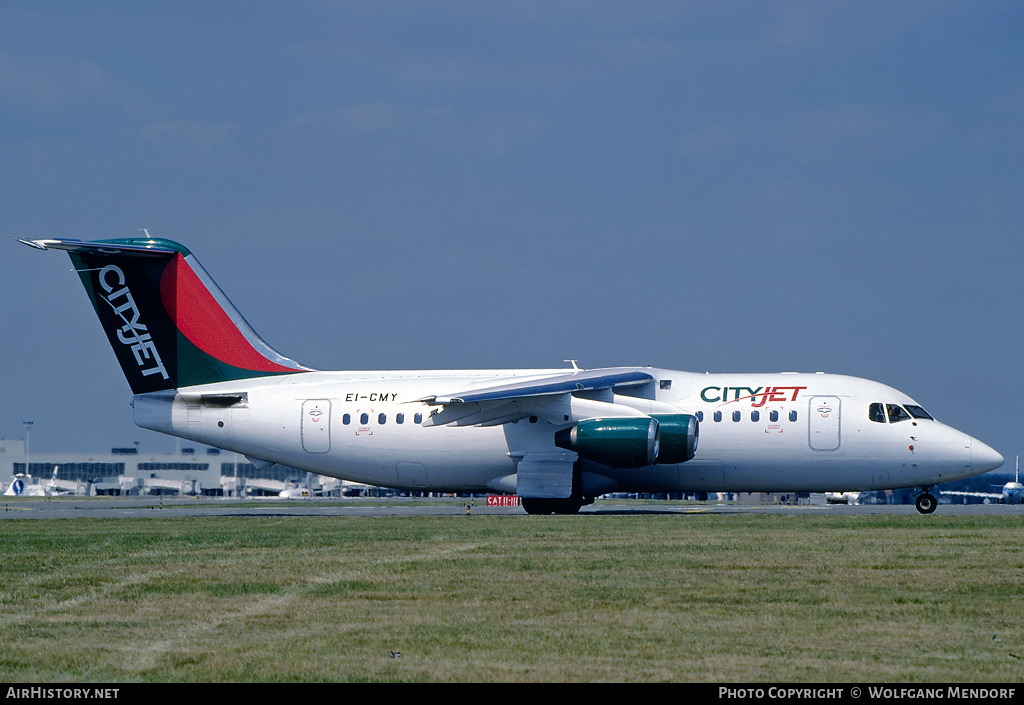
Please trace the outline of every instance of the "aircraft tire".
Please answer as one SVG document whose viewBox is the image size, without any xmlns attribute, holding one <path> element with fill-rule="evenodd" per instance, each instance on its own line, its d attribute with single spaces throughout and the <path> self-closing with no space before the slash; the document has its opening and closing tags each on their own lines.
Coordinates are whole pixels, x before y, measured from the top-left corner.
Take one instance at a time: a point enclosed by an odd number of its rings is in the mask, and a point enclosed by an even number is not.
<svg viewBox="0 0 1024 705">
<path fill-rule="evenodd" d="M 527 498 L 521 498 L 521 505 L 526 512 L 531 515 L 574 514 L 578 513 L 583 503 L 580 498 L 572 497 L 565 499 Z"/>
<path fill-rule="evenodd" d="M 915 499 L 915 505 L 918 511 L 923 514 L 931 514 L 937 509 L 937 502 L 935 497 L 929 493 L 923 493 Z"/>
</svg>

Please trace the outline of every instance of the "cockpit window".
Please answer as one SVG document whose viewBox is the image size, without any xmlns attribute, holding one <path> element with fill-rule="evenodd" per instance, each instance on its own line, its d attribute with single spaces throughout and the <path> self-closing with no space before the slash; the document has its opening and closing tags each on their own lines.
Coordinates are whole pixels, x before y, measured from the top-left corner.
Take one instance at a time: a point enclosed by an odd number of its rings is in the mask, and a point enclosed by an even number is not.
<svg viewBox="0 0 1024 705">
<path fill-rule="evenodd" d="M 914 418 L 934 420 L 922 407 L 915 405 L 909 405 L 909 404 L 904 407 Z"/>
<path fill-rule="evenodd" d="M 868 414 L 869 420 L 876 423 L 886 423 L 888 414 L 888 423 L 897 423 L 901 421 L 915 419 L 925 419 L 934 420 L 922 407 L 909 404 L 902 406 L 895 404 L 873 403 L 869 405 Z"/>
<path fill-rule="evenodd" d="M 891 404 L 887 404 L 886 407 L 890 423 L 898 423 L 898 422 L 911 419 L 911 415 L 899 405 Z"/>
<path fill-rule="evenodd" d="M 886 418 L 883 404 L 879 403 L 872 403 L 869 407 L 868 414 L 869 420 L 876 423 L 886 423 Z"/>
</svg>

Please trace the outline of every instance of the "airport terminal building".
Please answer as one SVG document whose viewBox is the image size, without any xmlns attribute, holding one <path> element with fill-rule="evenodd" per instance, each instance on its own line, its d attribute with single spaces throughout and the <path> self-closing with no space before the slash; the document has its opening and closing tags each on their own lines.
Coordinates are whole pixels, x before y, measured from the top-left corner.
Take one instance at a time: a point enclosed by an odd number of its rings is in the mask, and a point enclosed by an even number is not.
<svg viewBox="0 0 1024 705">
<path fill-rule="evenodd" d="M 256 466 L 242 455 L 212 447 L 184 447 L 172 454 L 147 454 L 134 446 L 111 449 L 108 453 L 54 453 L 34 451 L 27 455 L 24 439 L 0 440 L 0 493 L 31 496 L 55 495 L 98 496 L 171 495 L 220 497 L 246 497 L 275 496 L 286 490 L 299 488 L 308 482 L 305 471 L 279 465 Z M 317 497 L 361 496 L 421 495 L 434 493 L 408 492 L 370 486 L 314 474 L 308 481 Z M 661 498 L 686 499 L 681 495 Z M 12 490 L 12 486 L 20 481 L 21 485 Z"/>
<path fill-rule="evenodd" d="M 136 446 L 113 448 L 108 453 L 57 453 L 39 452 L 28 455 L 24 439 L 0 440 L 0 490 L 5 492 L 20 478 L 22 490 L 18 494 L 71 494 L 79 496 L 161 494 L 220 496 L 250 496 L 275 494 L 305 482 L 306 473 L 295 469 L 277 465 L 258 469 L 243 456 L 211 447 L 183 447 L 177 453 L 161 455 L 141 452 Z M 324 491 L 341 493 L 342 481 L 322 478 Z M 314 478 L 317 485 L 321 485 L 320 478 Z"/>
</svg>

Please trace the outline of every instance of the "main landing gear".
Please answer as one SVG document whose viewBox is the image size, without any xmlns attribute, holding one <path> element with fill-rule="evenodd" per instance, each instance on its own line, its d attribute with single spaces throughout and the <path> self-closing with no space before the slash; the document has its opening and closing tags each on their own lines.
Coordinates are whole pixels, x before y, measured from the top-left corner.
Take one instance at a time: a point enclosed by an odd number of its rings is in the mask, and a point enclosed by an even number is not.
<svg viewBox="0 0 1024 705">
<path fill-rule="evenodd" d="M 577 514 L 582 506 L 593 503 L 594 498 L 575 495 L 565 499 L 527 498 L 520 498 L 521 505 L 528 514 L 539 514 L 543 515 L 558 514 Z"/>
<path fill-rule="evenodd" d="M 569 515 L 578 513 L 582 506 L 594 503 L 594 497 L 584 495 L 582 491 L 582 473 L 580 461 L 576 460 L 573 466 L 573 490 L 570 496 L 566 498 L 538 498 L 522 497 L 520 501 L 521 506 L 528 514 L 535 515 Z"/>
<path fill-rule="evenodd" d="M 915 498 L 915 505 L 918 511 L 923 514 L 930 514 L 934 512 L 938 503 L 936 497 L 931 493 L 932 487 L 922 487 L 922 492 Z"/>
</svg>

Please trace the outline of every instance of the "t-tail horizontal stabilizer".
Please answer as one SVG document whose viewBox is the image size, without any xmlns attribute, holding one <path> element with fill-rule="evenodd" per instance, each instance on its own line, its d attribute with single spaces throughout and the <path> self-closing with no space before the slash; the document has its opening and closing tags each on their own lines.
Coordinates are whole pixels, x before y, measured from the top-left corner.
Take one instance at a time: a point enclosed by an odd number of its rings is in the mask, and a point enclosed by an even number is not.
<svg viewBox="0 0 1024 705">
<path fill-rule="evenodd" d="M 68 251 L 131 388 L 135 394 L 217 382 L 309 371 L 304 367 L 276 352 L 257 335 L 187 248 L 178 243 L 165 239 L 133 238 L 87 242 L 69 239 L 19 240 L 38 249 L 58 249 Z"/>
</svg>

